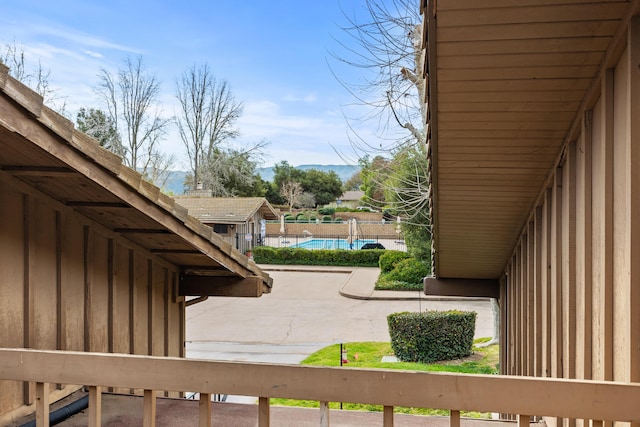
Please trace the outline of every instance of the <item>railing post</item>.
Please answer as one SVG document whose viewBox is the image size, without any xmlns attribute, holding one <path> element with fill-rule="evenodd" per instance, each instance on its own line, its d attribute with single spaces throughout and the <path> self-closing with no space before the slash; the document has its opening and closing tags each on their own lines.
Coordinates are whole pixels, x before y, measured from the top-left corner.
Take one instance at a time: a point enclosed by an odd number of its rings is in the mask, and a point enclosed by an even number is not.
<svg viewBox="0 0 640 427">
<path fill-rule="evenodd" d="M 212 408 L 211 399 L 211 395 L 207 393 L 200 393 L 199 402 L 199 427 L 211 427 L 211 414 Z"/>
<path fill-rule="evenodd" d="M 320 427 L 329 427 L 330 423 L 329 402 L 320 402 Z"/>
<path fill-rule="evenodd" d="M 258 427 L 269 427 L 270 423 L 270 402 L 269 398 L 265 397 L 259 397 L 258 420 Z"/>
<path fill-rule="evenodd" d="M 529 427 L 530 423 L 530 418 L 532 418 L 528 415 L 523 415 L 519 414 L 517 420 L 518 423 L 518 427 Z"/>
<path fill-rule="evenodd" d="M 156 396 L 157 392 L 153 390 L 144 390 L 144 416 L 143 427 L 155 427 L 156 421 Z"/>
<path fill-rule="evenodd" d="M 97 386 L 90 386 L 89 389 L 88 420 L 89 427 L 101 427 L 101 387 Z"/>
<path fill-rule="evenodd" d="M 49 427 L 49 383 L 41 383 L 37 382 L 35 387 L 36 389 L 36 427 Z"/>
<path fill-rule="evenodd" d="M 392 406 L 384 406 L 383 411 L 383 427 L 393 427 L 394 423 L 394 407 Z"/>
<path fill-rule="evenodd" d="M 458 410 L 450 410 L 450 427 L 460 427 L 460 411 Z"/>
</svg>

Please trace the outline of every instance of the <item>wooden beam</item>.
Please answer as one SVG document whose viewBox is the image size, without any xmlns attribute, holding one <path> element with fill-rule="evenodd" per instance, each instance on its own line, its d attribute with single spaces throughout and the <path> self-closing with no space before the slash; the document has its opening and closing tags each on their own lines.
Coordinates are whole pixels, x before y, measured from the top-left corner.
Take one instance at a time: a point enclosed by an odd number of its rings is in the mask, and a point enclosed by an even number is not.
<svg viewBox="0 0 640 427">
<path fill-rule="evenodd" d="M 498 280 L 486 279 L 449 279 L 430 277 L 424 277 L 424 293 L 427 295 L 452 296 L 473 297 L 483 297 L 500 299 L 500 288 Z"/>
<path fill-rule="evenodd" d="M 87 207 L 110 208 L 132 208 L 128 204 L 121 202 L 109 202 L 87 201 L 66 201 L 64 205 L 71 207 Z"/>
<path fill-rule="evenodd" d="M 420 372 L 385 369 L 353 369 L 349 368 L 210 361 L 169 357 L 148 357 L 136 355 L 2 348 L 0 352 L 0 379 L 73 384 L 153 390 L 186 391 L 322 401 L 364 403 L 386 406 L 405 406 L 516 414 L 542 414 L 555 417 L 626 421 L 636 421 L 640 418 L 637 407 L 640 396 L 640 384 L 631 382 L 611 382 L 489 375 Z"/>
<path fill-rule="evenodd" d="M 149 234 L 171 234 L 173 233 L 169 230 L 165 229 L 153 229 L 131 228 L 117 228 L 113 230 L 113 231 L 117 233 L 122 233 Z"/>
<path fill-rule="evenodd" d="M 0 166 L 0 170 L 10 173 L 11 175 L 22 176 L 58 176 L 67 175 L 75 173 L 73 169 L 66 167 L 35 166 L 15 166 L 3 165 L 5 166 Z"/>
<path fill-rule="evenodd" d="M 151 249 L 150 251 L 151 253 L 162 254 L 201 254 L 201 252 L 196 250 L 182 249 Z"/>
<path fill-rule="evenodd" d="M 179 296 L 220 296 L 243 297 L 260 297 L 264 291 L 262 278 L 257 276 L 252 276 L 245 278 L 225 276 L 219 277 L 188 275 L 181 274 L 179 282 Z"/>
</svg>

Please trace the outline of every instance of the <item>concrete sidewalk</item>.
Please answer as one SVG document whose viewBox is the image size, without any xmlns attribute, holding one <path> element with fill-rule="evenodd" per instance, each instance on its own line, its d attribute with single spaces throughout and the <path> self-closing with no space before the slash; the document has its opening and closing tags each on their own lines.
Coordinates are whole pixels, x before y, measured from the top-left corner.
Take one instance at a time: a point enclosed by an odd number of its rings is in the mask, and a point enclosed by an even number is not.
<svg viewBox="0 0 640 427">
<path fill-rule="evenodd" d="M 380 273 L 380 269 L 376 267 L 325 266 L 305 265 L 285 265 L 259 264 L 259 267 L 266 272 L 275 271 L 329 272 L 342 273 L 347 273 L 350 275 L 340 290 L 340 295 L 348 298 L 364 300 L 403 300 L 407 301 L 416 300 L 441 301 L 452 301 L 461 300 L 465 301 L 488 300 L 488 298 L 436 296 L 425 295 L 423 291 L 403 291 L 375 290 L 375 284 Z"/>
</svg>

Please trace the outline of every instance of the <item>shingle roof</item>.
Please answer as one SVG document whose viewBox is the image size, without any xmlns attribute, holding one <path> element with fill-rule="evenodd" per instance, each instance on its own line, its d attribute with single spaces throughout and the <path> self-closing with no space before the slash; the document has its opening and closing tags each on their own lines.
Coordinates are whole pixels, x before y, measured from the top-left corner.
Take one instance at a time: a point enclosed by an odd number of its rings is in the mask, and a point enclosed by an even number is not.
<svg viewBox="0 0 640 427">
<path fill-rule="evenodd" d="M 364 192 L 359 190 L 348 190 L 350 191 L 345 191 L 339 198 L 340 200 L 351 201 L 357 201 L 361 200 L 364 195 Z"/>
<path fill-rule="evenodd" d="M 264 218 L 268 220 L 276 220 L 280 216 L 265 198 L 255 197 L 250 198 L 236 197 L 223 198 L 221 197 L 203 197 L 177 196 L 176 202 L 188 209 L 189 214 L 195 217 L 205 223 L 239 223 L 249 221 L 254 214 L 260 210 Z"/>
</svg>

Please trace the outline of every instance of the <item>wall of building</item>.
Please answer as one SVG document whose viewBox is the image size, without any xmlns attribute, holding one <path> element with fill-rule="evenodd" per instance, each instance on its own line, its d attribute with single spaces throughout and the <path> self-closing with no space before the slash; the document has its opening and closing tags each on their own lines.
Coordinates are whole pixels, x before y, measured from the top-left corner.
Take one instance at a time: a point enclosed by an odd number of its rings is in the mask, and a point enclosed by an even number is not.
<svg viewBox="0 0 640 427">
<path fill-rule="evenodd" d="M 501 301 L 503 345 L 501 349 L 501 370 L 506 374 L 640 382 L 640 119 L 640 36 L 639 19 L 633 18 L 628 35 L 630 42 L 615 67 L 605 72 L 600 82 L 600 89 L 592 98 L 580 124 L 579 136 L 570 143 L 532 212 L 506 269 Z"/>
<path fill-rule="evenodd" d="M 0 347 L 18 347 L 167 356 L 184 356 L 184 298 L 177 296 L 178 269 L 72 211 L 73 210 L 0 173 L 0 326 Z M 34 403 L 34 384 L 0 381 L 0 425 Z M 70 393 L 75 388 L 51 385 L 54 398 Z"/>
</svg>

